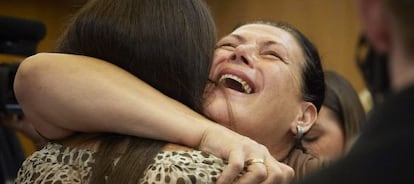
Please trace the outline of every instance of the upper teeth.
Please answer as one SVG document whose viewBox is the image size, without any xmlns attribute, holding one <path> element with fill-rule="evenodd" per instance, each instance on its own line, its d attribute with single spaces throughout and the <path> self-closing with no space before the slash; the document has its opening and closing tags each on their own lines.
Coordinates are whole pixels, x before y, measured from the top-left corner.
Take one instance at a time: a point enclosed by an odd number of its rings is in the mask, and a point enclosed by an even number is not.
<svg viewBox="0 0 414 184">
<path fill-rule="evenodd" d="M 224 80 L 228 78 L 232 79 L 240 83 L 241 84 L 244 91 L 249 94 L 252 92 L 252 89 L 247 82 L 240 78 L 234 75 L 230 74 L 225 74 L 221 76 L 219 80 L 219 84 L 223 84 Z"/>
</svg>

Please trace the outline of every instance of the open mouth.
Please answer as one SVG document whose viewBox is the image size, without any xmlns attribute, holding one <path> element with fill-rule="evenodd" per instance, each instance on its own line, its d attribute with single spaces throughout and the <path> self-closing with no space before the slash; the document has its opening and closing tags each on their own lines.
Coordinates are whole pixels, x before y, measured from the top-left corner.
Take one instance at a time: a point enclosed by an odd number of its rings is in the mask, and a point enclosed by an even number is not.
<svg viewBox="0 0 414 184">
<path fill-rule="evenodd" d="M 223 74 L 218 81 L 218 84 L 224 87 L 232 89 L 238 91 L 242 93 L 250 94 L 254 91 L 252 87 L 244 80 L 237 76 L 230 74 Z"/>
</svg>

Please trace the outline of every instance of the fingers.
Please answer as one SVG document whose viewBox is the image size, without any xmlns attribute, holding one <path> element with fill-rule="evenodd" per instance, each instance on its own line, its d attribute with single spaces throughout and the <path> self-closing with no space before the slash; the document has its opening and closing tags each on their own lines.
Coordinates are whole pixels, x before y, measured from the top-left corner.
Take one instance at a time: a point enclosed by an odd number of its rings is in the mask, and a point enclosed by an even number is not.
<svg viewBox="0 0 414 184">
<path fill-rule="evenodd" d="M 232 183 L 240 174 L 243 169 L 244 165 L 244 156 L 243 152 L 239 152 L 235 151 L 236 152 L 232 152 L 229 157 L 228 164 L 224 169 L 222 173 L 216 183 L 219 184 L 225 184 Z"/>
<path fill-rule="evenodd" d="M 233 154 L 229 156 L 229 163 L 224 170 L 216 183 L 220 184 L 227 183 L 248 184 L 263 183 L 265 184 L 270 183 L 274 184 L 275 183 L 279 184 L 282 183 L 290 183 L 294 177 L 294 173 L 293 169 L 285 164 L 279 162 L 271 156 L 269 152 L 265 148 L 261 150 L 257 148 L 255 154 L 259 155 L 261 156 L 251 156 L 254 153 L 246 154 L 250 156 L 246 156 L 245 156 L 244 152 L 237 151 L 233 152 Z"/>
<path fill-rule="evenodd" d="M 242 175 L 235 183 L 240 184 L 262 183 L 263 184 L 282 184 L 289 183 L 293 180 L 294 176 L 294 170 L 290 167 L 285 164 L 281 163 L 274 159 L 271 155 L 267 155 L 264 162 L 258 161 L 254 162 L 254 160 L 261 160 L 259 159 L 255 159 L 248 165 L 246 165 L 248 171 Z"/>
<path fill-rule="evenodd" d="M 204 151 L 211 153 L 228 161 L 228 165 L 224 169 L 216 183 L 221 184 L 227 184 L 235 182 L 243 184 L 246 183 L 250 184 L 261 183 L 288 183 L 293 179 L 294 173 L 293 169 L 286 165 L 275 160 L 266 147 L 249 138 L 236 133 L 222 127 L 212 127 L 207 130 L 200 143 L 199 148 Z M 224 137 L 218 140 L 217 137 Z"/>
<path fill-rule="evenodd" d="M 265 163 L 255 162 L 254 163 L 247 165 L 246 164 L 247 170 L 247 172 L 242 175 L 235 183 L 240 184 L 263 183 L 262 182 L 266 180 L 268 172 L 267 173 L 267 169 Z"/>
<path fill-rule="evenodd" d="M 254 156 L 247 157 L 238 152 L 230 156 L 229 163 L 224 170 L 222 174 L 217 182 L 219 184 L 225 183 L 248 184 L 262 183 L 265 184 L 280 184 L 289 183 L 293 180 L 294 176 L 294 170 L 289 166 L 283 163 L 279 162 L 270 155 L 270 153 L 264 155 L 252 157 Z M 245 158 L 252 158 L 245 161 L 244 162 Z M 245 168 L 245 170 L 242 169 Z"/>
<path fill-rule="evenodd" d="M 274 162 L 271 164 L 266 165 L 267 173 L 267 177 L 263 182 L 263 184 L 268 184 L 272 183 L 283 184 L 291 183 L 291 182 L 293 179 L 295 174 L 293 169 L 289 166 L 283 163 L 281 163 L 273 159 L 273 160 L 269 162 Z"/>
</svg>

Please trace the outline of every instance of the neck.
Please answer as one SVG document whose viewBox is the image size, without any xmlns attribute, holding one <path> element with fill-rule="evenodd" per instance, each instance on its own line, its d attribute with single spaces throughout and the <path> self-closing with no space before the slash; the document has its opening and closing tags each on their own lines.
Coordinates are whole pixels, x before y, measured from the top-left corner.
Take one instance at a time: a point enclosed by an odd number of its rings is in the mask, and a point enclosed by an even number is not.
<svg viewBox="0 0 414 184">
<path fill-rule="evenodd" d="M 286 138 L 281 139 L 281 141 L 273 144 L 271 145 L 266 145 L 266 146 L 269 150 L 269 151 L 275 159 L 281 162 L 286 159 L 289 153 L 293 147 L 295 142 L 295 141 L 292 135 L 288 135 L 284 137 Z"/>
</svg>

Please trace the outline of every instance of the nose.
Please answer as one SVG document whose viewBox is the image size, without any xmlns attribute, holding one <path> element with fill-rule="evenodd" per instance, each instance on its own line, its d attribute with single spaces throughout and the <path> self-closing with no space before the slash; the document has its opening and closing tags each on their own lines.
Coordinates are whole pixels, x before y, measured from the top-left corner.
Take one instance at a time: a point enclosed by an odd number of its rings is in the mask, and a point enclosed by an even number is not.
<svg viewBox="0 0 414 184">
<path fill-rule="evenodd" d="M 252 45 L 240 45 L 236 47 L 233 53 L 230 57 L 230 61 L 234 62 L 238 62 L 243 63 L 251 67 L 253 66 L 253 62 L 255 58 L 254 55 L 254 48 L 256 48 Z"/>
</svg>

